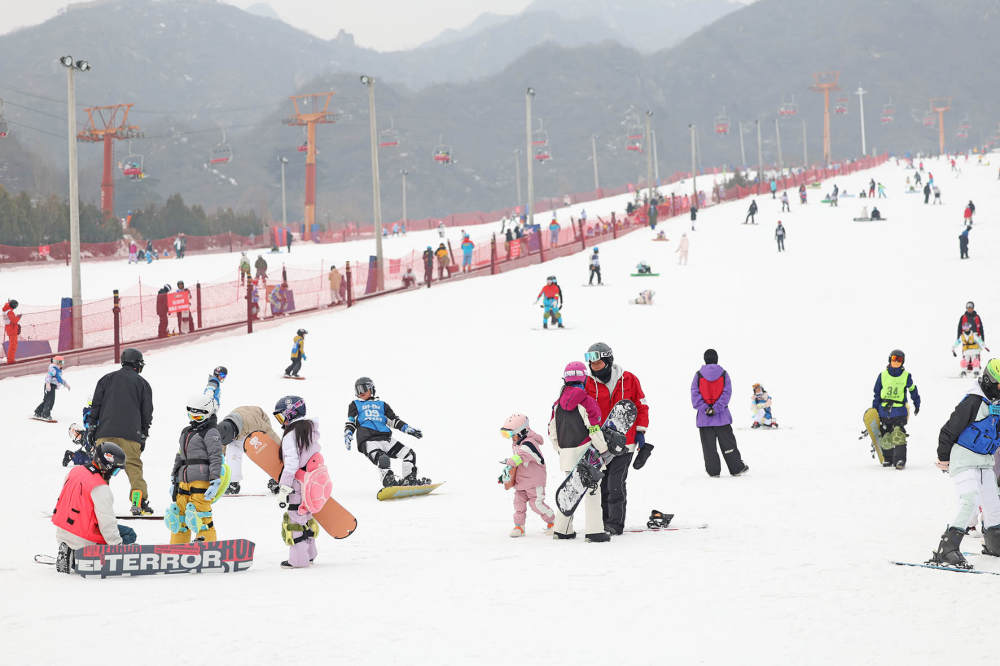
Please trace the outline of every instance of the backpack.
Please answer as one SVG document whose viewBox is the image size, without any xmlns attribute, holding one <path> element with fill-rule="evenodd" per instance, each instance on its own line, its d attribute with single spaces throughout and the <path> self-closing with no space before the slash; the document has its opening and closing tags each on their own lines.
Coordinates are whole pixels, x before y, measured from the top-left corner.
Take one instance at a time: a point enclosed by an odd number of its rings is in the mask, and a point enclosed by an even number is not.
<svg viewBox="0 0 1000 666">
<path fill-rule="evenodd" d="M 301 515 L 308 513 L 315 513 L 321 510 L 332 493 L 332 483 L 321 453 L 316 453 L 309 460 L 304 467 L 298 470 L 295 475 L 301 485 L 301 502 L 297 511 Z"/>
<path fill-rule="evenodd" d="M 714 405 L 724 390 L 727 375 L 725 371 L 715 380 L 707 380 L 698 370 L 699 385 L 699 392 L 707 404 Z"/>
</svg>

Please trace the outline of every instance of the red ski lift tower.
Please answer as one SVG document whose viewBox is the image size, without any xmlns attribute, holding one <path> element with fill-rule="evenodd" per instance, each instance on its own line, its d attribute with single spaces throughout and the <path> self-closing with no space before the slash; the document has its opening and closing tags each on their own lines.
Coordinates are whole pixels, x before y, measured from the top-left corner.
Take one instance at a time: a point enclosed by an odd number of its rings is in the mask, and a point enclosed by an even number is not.
<svg viewBox="0 0 1000 666">
<path fill-rule="evenodd" d="M 839 90 L 839 71 L 813 73 L 814 83 L 811 87 L 811 90 L 823 93 L 824 99 L 823 109 L 824 115 L 823 147 L 824 159 L 824 164 L 829 164 L 831 160 L 830 135 L 830 92 L 833 90 Z"/>
<path fill-rule="evenodd" d="M 937 114 L 939 141 L 939 154 L 944 154 L 944 129 L 943 118 L 944 112 L 950 110 L 951 104 L 951 98 L 945 98 L 932 98 L 930 101 L 930 110 Z"/>
<path fill-rule="evenodd" d="M 286 124 L 293 126 L 304 126 L 306 130 L 306 164 L 305 169 L 306 181 L 305 185 L 304 228 L 303 240 L 309 240 L 312 226 L 315 220 L 316 180 L 316 133 L 316 124 L 330 124 L 334 122 L 334 114 L 328 110 L 333 91 L 322 93 L 291 96 L 295 111 L 295 115 L 285 120 Z"/>
<path fill-rule="evenodd" d="M 138 126 L 128 125 L 128 115 L 133 103 L 107 106 L 93 107 L 84 109 L 88 116 L 88 127 L 77 134 L 78 141 L 95 142 L 103 142 L 104 147 L 101 190 L 101 209 L 106 219 L 113 217 L 113 205 L 114 189 L 112 171 L 114 166 L 112 146 L 112 140 L 127 140 L 141 137 Z"/>
</svg>

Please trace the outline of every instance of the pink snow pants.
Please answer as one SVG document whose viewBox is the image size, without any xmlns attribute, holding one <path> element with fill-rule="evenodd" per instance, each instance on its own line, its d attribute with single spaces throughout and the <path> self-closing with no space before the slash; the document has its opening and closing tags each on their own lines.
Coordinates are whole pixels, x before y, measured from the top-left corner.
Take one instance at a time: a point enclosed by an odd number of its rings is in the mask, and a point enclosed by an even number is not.
<svg viewBox="0 0 1000 666">
<path fill-rule="evenodd" d="M 543 485 L 535 488 L 521 489 L 516 489 L 514 495 L 514 521 L 515 525 L 524 526 L 526 517 L 526 509 L 529 504 L 534 512 L 540 515 L 546 523 L 550 523 L 554 522 L 554 514 L 551 508 L 545 503 L 544 496 L 545 489 Z"/>
</svg>

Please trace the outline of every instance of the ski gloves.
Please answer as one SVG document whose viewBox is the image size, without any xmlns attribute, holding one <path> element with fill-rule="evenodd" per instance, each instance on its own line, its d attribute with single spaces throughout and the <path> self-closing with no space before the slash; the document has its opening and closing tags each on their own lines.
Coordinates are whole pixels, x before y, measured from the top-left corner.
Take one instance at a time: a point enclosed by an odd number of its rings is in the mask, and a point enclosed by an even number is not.
<svg viewBox="0 0 1000 666">
<path fill-rule="evenodd" d="M 638 452 L 632 464 L 633 469 L 638 470 L 642 468 L 646 463 L 654 448 L 654 446 L 645 442 L 645 431 L 636 431 L 635 441 L 638 446 Z"/>
<path fill-rule="evenodd" d="M 713 416 L 715 413 L 714 407 L 712 405 L 708 405 L 705 411 L 706 416 Z"/>
<path fill-rule="evenodd" d="M 402 430 L 406 434 L 408 434 L 418 439 L 422 438 L 422 431 L 413 427 L 409 425 L 405 425 Z"/>
<path fill-rule="evenodd" d="M 210 502 L 215 498 L 219 491 L 221 483 L 221 479 L 217 479 L 213 480 L 203 494 L 205 499 Z"/>
<path fill-rule="evenodd" d="M 354 431 L 348 428 L 344 430 L 344 442 L 347 450 L 349 451 L 351 450 L 352 442 Z"/>
</svg>

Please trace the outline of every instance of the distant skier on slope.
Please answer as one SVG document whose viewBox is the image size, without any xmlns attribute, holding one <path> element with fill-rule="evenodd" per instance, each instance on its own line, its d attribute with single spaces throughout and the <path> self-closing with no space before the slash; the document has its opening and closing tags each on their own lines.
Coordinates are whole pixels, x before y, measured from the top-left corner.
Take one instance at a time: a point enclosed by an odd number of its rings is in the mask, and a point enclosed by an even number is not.
<svg viewBox="0 0 1000 666">
<path fill-rule="evenodd" d="M 961 332 L 958 338 L 953 345 L 952 350 L 953 356 L 957 356 L 955 348 L 961 345 L 962 349 L 961 365 L 963 378 L 968 373 L 972 373 L 975 377 L 979 377 L 981 349 L 985 346 L 981 337 L 973 329 L 972 322 L 966 321 L 961 324 Z"/>
<path fill-rule="evenodd" d="M 546 284 L 540 291 L 536 298 L 536 305 L 540 299 L 543 299 L 543 328 L 548 328 L 548 319 L 551 317 L 555 320 L 559 328 L 564 328 L 561 313 L 561 309 L 563 305 L 563 294 L 555 276 L 548 276 L 546 280 Z"/>
<path fill-rule="evenodd" d="M 599 253 L 599 249 L 594 246 L 589 265 L 590 273 L 588 284 L 592 285 L 596 274 L 598 285 L 602 284 Z"/>
<path fill-rule="evenodd" d="M 204 394 L 211 395 L 216 404 L 217 409 L 221 403 L 221 384 L 226 378 L 228 374 L 228 369 L 224 366 L 217 366 L 209 377 L 203 392 Z"/>
<path fill-rule="evenodd" d="M 890 352 L 887 365 L 877 378 L 873 389 L 874 395 L 872 407 L 878 411 L 882 437 L 881 441 L 886 460 L 884 466 L 894 466 L 901 471 L 906 465 L 906 444 L 908 435 L 905 430 L 908 419 L 907 396 L 912 395 L 914 406 L 914 415 L 919 414 L 921 401 L 917 388 L 910 373 L 903 367 L 905 355 L 901 350 L 895 349 Z"/>
<path fill-rule="evenodd" d="M 975 309 L 975 305 L 973 301 L 968 301 L 965 307 L 965 311 L 958 322 L 956 338 L 961 336 L 964 323 L 968 322 L 972 324 L 973 330 L 978 333 L 979 337 L 985 340 L 984 329 L 981 319 Z"/>
</svg>

